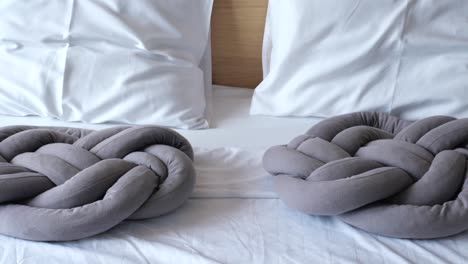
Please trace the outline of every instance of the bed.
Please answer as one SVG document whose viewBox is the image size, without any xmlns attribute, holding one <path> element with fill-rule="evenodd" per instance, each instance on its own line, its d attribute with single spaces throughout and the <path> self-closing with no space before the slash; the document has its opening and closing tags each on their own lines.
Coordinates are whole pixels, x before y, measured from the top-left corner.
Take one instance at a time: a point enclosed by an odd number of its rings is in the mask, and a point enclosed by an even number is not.
<svg viewBox="0 0 468 264">
<path fill-rule="evenodd" d="M 195 151 L 195 167 L 198 174 L 195 189 L 189 200 L 180 208 L 172 213 L 155 219 L 140 221 L 125 221 L 109 231 L 90 238 L 68 242 L 33 242 L 0 235 L 0 263 L 233 263 L 464 263 L 468 257 L 468 253 L 465 249 L 468 244 L 468 234 L 464 233 L 453 237 L 435 240 L 401 240 L 372 235 L 347 225 L 335 218 L 311 216 L 287 208 L 272 189 L 271 177 L 262 169 L 262 157 L 265 150 L 273 145 L 284 144 L 318 122 L 321 118 L 283 118 L 248 115 L 254 90 L 239 87 L 255 87 L 261 80 L 261 42 L 267 1 L 216 1 L 213 17 L 213 76 L 214 84 L 211 128 L 203 130 L 176 130 L 191 142 Z M 66 126 L 95 129 L 108 128 L 112 124 L 96 124 L 74 123 L 35 117 L 22 117 L 0 116 L 2 126 L 25 124 L 41 126 Z M 230 35 L 226 38 L 226 32 L 238 32 Z"/>
<path fill-rule="evenodd" d="M 271 178 L 262 168 L 261 161 L 263 153 L 269 146 L 288 142 L 293 136 L 301 133 L 321 119 L 310 118 L 280 118 L 249 116 L 248 110 L 253 90 L 215 85 L 214 94 L 214 128 L 199 131 L 177 130 L 189 139 L 194 146 L 198 176 L 194 193 L 187 203 L 173 213 L 156 219 L 140 221 L 126 221 L 106 233 L 78 241 L 57 243 L 33 242 L 0 236 L 1 263 L 62 263 L 66 261 L 73 263 L 289 263 L 317 262 L 322 263 L 463 263 L 468 256 L 464 249 L 468 241 L 468 235 L 464 233 L 450 238 L 434 240 L 405 240 L 388 238 L 372 235 L 349 226 L 334 218 L 309 216 L 288 208 L 277 197 L 271 186 Z M 2 117 L 2 125 L 23 124 L 61 126 L 65 125 L 98 129 L 110 126 L 62 122 L 31 117 L 27 118 Z"/>
</svg>

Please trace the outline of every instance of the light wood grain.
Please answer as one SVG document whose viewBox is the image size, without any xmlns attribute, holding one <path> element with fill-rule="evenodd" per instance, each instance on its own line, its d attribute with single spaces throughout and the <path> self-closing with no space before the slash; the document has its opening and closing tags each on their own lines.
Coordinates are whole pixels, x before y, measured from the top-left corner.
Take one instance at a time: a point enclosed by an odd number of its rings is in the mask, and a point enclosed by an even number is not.
<svg viewBox="0 0 468 264">
<path fill-rule="evenodd" d="M 234 86 L 252 88 L 256 87 L 262 80 L 262 62 L 261 60 L 263 36 L 268 0 L 215 0 L 212 17 L 212 50 L 213 72 L 213 83 L 221 85 Z"/>
</svg>

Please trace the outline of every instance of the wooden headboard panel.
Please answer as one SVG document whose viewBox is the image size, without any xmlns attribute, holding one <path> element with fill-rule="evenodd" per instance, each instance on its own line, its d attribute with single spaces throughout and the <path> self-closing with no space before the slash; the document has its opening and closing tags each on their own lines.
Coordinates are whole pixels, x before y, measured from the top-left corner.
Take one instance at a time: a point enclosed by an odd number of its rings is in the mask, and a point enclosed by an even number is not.
<svg viewBox="0 0 468 264">
<path fill-rule="evenodd" d="M 212 17 L 212 50 L 213 72 L 213 83 L 221 85 L 255 88 L 262 79 L 262 64 L 261 60 L 263 36 L 268 0 L 215 0 Z"/>
</svg>

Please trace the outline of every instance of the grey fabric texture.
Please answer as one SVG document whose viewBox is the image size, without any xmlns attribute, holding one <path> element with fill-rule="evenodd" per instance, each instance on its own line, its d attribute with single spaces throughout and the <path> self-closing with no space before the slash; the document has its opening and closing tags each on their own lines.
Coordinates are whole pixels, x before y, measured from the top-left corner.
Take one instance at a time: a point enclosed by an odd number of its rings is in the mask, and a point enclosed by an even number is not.
<svg viewBox="0 0 468 264">
<path fill-rule="evenodd" d="M 193 166 L 193 151 L 189 142 L 173 130 L 154 126 L 134 127 L 116 127 L 97 131 L 73 128 L 33 127 L 29 126 L 0 127 L 0 233 L 23 239 L 41 241 L 63 241 L 80 239 L 98 234 L 107 230 L 127 219 L 142 219 L 158 217 L 171 211 L 182 205 L 192 192 L 195 182 L 195 170 Z"/>
<path fill-rule="evenodd" d="M 289 206 L 308 214 L 335 216 L 349 224 L 372 233 L 390 237 L 420 239 L 429 239 L 449 236 L 468 230 L 468 183 L 467 179 L 468 157 L 468 119 L 457 119 L 446 116 L 435 116 L 412 122 L 406 121 L 384 113 L 360 112 L 330 118 L 318 123 L 303 135 L 296 137 L 287 145 L 271 147 L 265 154 L 263 162 L 266 170 L 274 176 L 274 184 L 279 197 Z"/>
</svg>

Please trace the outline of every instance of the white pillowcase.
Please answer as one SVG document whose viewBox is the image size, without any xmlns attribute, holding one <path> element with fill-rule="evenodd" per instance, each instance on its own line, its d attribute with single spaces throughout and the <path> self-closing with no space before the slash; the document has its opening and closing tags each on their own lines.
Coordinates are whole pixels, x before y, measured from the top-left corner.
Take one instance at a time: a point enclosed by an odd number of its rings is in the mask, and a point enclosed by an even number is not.
<svg viewBox="0 0 468 264">
<path fill-rule="evenodd" d="M 356 111 L 381 111 L 388 112 L 410 119 L 417 119 L 432 115 L 441 114 L 463 117 L 468 117 L 468 39 L 468 1 L 406 0 L 346 0 L 296 0 L 292 1 L 270 0 L 264 45 L 264 64 L 265 78 L 255 91 L 251 110 L 251 114 L 283 116 L 313 116 L 324 117 Z"/>
<path fill-rule="evenodd" d="M 52 0 L 19 1 L 14 0 L 1 0 L 0 5 L 0 114 L 25 116 L 30 115 L 46 116 L 71 121 L 81 121 L 95 123 L 107 122 L 128 123 L 141 125 L 150 124 L 182 128 L 208 128 L 207 113 L 210 109 L 206 98 L 210 98 L 211 77 L 209 44 L 210 22 L 213 0 L 140 0 L 136 1 L 120 0 L 86 0 L 74 1 Z M 207 73 L 202 70 L 201 64 L 208 65 Z"/>
</svg>

